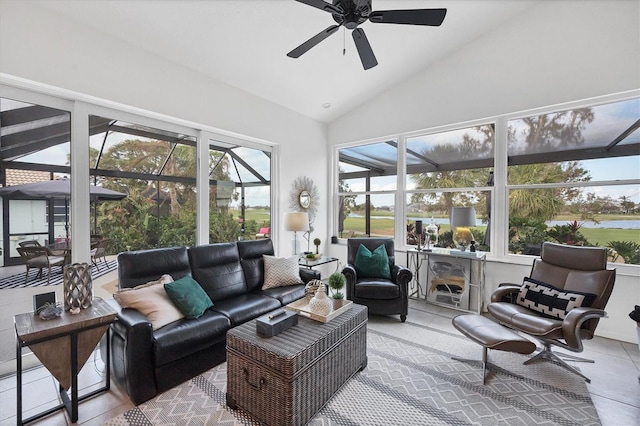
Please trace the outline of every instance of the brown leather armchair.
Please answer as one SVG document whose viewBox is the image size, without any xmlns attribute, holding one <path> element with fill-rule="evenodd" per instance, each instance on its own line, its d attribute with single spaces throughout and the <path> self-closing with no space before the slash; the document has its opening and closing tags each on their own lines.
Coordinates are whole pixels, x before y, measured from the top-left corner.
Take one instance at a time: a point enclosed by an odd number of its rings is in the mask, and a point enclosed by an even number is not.
<svg viewBox="0 0 640 426">
<path fill-rule="evenodd" d="M 348 253 L 347 258 L 347 265 L 342 272 L 346 278 L 346 291 L 347 299 L 368 307 L 369 313 L 381 315 L 389 315 L 400 314 L 401 321 L 405 322 L 408 311 L 408 284 L 414 275 L 409 269 L 395 264 L 394 240 L 387 238 L 350 238 L 347 242 Z M 370 277 L 358 277 L 355 265 L 356 257 L 360 244 L 372 251 L 384 244 L 389 261 L 391 279 Z"/>
<path fill-rule="evenodd" d="M 534 260 L 529 279 L 525 278 L 525 283 L 533 286 L 528 288 L 519 284 L 502 284 L 492 295 L 488 310 L 499 322 L 506 326 L 534 337 L 544 346 L 541 351 L 524 364 L 528 364 L 541 359 L 550 360 L 559 364 L 590 382 L 581 372 L 565 362 L 561 357 L 574 361 L 595 362 L 568 354 L 551 352 L 551 344 L 573 352 L 583 352 L 583 340 L 592 339 L 600 318 L 606 317 L 605 307 L 612 292 L 616 273 L 615 269 L 607 269 L 607 249 L 600 247 L 576 247 L 545 242 L 542 247 L 541 256 Z M 591 306 L 572 307 L 577 294 L 579 303 L 581 293 L 586 293 L 585 300 L 593 299 Z M 549 284 L 563 292 L 572 294 L 553 297 L 554 292 L 539 284 Z M 545 308 L 559 299 L 567 306 L 555 309 Z M 512 296 L 513 303 L 504 301 L 507 296 Z"/>
</svg>

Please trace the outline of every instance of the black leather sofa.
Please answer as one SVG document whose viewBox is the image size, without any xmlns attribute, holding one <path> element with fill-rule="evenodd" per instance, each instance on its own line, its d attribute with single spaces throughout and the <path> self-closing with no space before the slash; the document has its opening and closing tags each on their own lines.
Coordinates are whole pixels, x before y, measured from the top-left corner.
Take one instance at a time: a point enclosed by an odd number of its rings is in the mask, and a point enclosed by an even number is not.
<svg viewBox="0 0 640 426">
<path fill-rule="evenodd" d="M 123 386 L 133 403 L 137 405 L 225 361 L 226 357 L 226 333 L 229 329 L 298 299 L 304 297 L 304 284 L 261 290 L 264 279 L 264 269 L 263 254 L 274 255 L 271 239 L 265 239 L 189 247 L 163 248 L 121 253 L 118 257 L 119 288 L 129 288 L 155 280 L 163 274 L 169 274 L 176 280 L 186 275 L 191 275 L 212 299 L 214 306 L 198 319 L 182 318 L 154 331 L 151 324 L 144 315 L 134 309 L 121 309 L 116 322 L 111 325 L 111 357 L 113 374 L 119 384 Z M 304 282 L 320 277 L 319 272 L 301 268 L 300 273 Z"/>
</svg>

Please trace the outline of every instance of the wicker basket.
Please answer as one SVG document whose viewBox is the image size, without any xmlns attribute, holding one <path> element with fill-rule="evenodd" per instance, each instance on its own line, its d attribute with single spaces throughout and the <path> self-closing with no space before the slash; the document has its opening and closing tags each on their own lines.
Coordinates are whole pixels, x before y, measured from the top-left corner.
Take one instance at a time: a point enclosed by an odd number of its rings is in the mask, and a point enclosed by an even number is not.
<svg viewBox="0 0 640 426">
<path fill-rule="evenodd" d="M 351 309 L 325 325 L 306 318 L 300 318 L 297 325 L 272 338 L 262 338 L 256 334 L 254 320 L 229 331 L 227 335 L 227 403 L 230 408 L 241 408 L 266 425 L 305 425 L 349 378 L 366 366 L 366 336 L 367 308 L 360 305 L 354 305 Z"/>
</svg>

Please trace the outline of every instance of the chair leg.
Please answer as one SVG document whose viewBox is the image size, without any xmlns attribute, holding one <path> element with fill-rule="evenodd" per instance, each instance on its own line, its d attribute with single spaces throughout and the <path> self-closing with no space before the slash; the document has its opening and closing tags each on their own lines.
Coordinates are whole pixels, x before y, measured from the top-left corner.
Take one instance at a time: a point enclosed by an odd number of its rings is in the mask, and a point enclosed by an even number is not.
<svg viewBox="0 0 640 426">
<path fill-rule="evenodd" d="M 461 362 L 474 365 L 480 363 L 482 366 L 483 385 L 485 385 L 487 377 L 490 372 L 487 367 L 494 367 L 493 364 L 488 362 L 488 348 L 483 345 L 482 360 L 476 360 L 457 357 L 451 357 L 451 359 Z"/>
<path fill-rule="evenodd" d="M 543 346 L 543 349 L 531 358 L 524 362 L 525 366 L 539 360 L 546 360 L 557 364 L 583 378 L 587 383 L 591 383 L 591 380 L 577 369 L 564 361 L 561 357 L 565 357 L 575 361 L 588 362 L 594 363 L 594 361 L 562 353 L 563 354 L 556 353 L 552 351 L 549 343 L 541 342 Z"/>
</svg>

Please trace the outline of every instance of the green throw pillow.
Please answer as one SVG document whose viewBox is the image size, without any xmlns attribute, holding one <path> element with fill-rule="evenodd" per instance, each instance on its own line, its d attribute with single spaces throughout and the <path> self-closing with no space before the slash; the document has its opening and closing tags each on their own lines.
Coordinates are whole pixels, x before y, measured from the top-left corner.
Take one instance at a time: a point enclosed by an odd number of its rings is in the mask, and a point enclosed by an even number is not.
<svg viewBox="0 0 640 426">
<path fill-rule="evenodd" d="M 169 297 L 180 311 L 188 318 L 198 318 L 203 315 L 206 310 L 214 305 L 211 299 L 198 283 L 191 276 L 185 276 L 173 282 L 164 285 L 165 290 Z"/>
<path fill-rule="evenodd" d="M 372 253 L 368 248 L 361 244 L 360 243 L 355 261 L 355 268 L 359 277 L 382 278 L 392 279 L 389 266 L 389 261 L 384 244 L 379 246 Z"/>
</svg>

